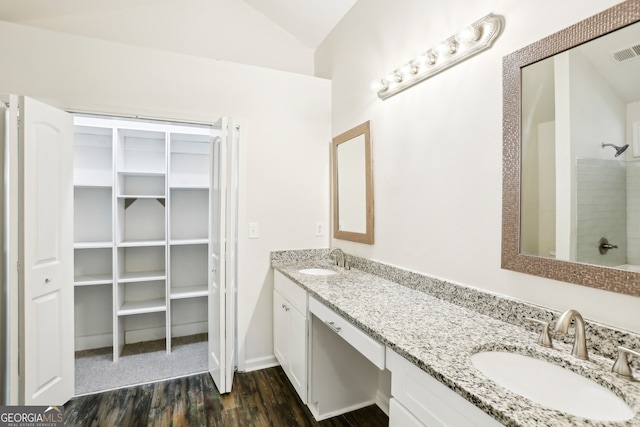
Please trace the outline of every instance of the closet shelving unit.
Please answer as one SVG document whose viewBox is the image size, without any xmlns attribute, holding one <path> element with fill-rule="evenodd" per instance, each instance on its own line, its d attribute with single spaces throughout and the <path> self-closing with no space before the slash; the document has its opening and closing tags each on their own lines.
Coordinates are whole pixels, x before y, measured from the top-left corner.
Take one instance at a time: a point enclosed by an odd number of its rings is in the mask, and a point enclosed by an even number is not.
<svg viewBox="0 0 640 427">
<path fill-rule="evenodd" d="M 113 138 L 113 129 L 76 126 L 75 130 L 74 159 L 74 264 L 76 348 L 82 349 L 104 346 L 112 336 L 112 292 L 114 284 L 113 259 Z"/>
<path fill-rule="evenodd" d="M 75 117 L 74 184 L 75 224 L 76 349 L 112 346 L 114 362 L 118 360 L 125 343 L 165 338 L 167 352 L 171 351 L 171 337 L 207 332 L 207 303 L 212 233 L 210 223 L 210 185 L 212 173 L 212 141 L 217 131 L 210 127 L 89 117 Z"/>
</svg>

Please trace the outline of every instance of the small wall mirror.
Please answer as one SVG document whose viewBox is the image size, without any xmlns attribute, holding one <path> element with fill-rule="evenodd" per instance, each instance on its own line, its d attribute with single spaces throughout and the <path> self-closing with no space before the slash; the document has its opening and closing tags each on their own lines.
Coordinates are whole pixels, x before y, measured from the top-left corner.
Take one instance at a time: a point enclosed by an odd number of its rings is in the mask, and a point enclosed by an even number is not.
<svg viewBox="0 0 640 427">
<path fill-rule="evenodd" d="M 640 221 L 638 216 L 640 200 L 640 137 L 640 38 L 640 16 L 636 1 L 627 1 L 539 41 L 505 57 L 503 63 L 503 227 L 502 266 L 507 269 L 626 294 L 640 296 Z"/>
<path fill-rule="evenodd" d="M 373 201 L 372 162 L 370 132 L 370 122 L 368 121 L 344 133 L 333 138 L 332 149 L 333 184 L 333 222 L 334 238 L 370 244 L 374 242 L 373 222 L 374 224 Z"/>
</svg>

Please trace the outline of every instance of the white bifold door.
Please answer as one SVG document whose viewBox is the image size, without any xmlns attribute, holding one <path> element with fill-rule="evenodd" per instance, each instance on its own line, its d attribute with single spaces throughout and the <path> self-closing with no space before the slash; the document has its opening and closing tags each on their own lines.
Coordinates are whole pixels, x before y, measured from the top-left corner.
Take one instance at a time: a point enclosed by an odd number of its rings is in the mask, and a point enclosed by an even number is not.
<svg viewBox="0 0 640 427">
<path fill-rule="evenodd" d="M 21 298 L 20 347 L 20 384 L 24 405 L 61 405 L 74 395 L 74 311 L 73 256 L 73 119 L 70 114 L 31 99 L 21 97 L 19 103 L 18 180 L 19 184 L 18 259 L 19 290 Z"/>
<path fill-rule="evenodd" d="M 222 137 L 214 139 L 213 154 L 214 173 L 212 174 L 211 193 L 211 270 L 209 284 L 209 370 L 217 388 L 220 393 L 227 393 L 231 391 L 235 366 L 235 318 L 237 279 L 237 217 L 238 195 L 238 147 L 240 127 L 231 120 L 223 118 L 216 126 L 220 126 Z"/>
<path fill-rule="evenodd" d="M 9 342 L 20 343 L 9 350 L 9 365 L 19 365 L 19 370 L 10 372 L 10 402 L 30 405 L 62 405 L 74 396 L 74 255 L 73 118 L 70 114 L 29 98 L 11 96 L 10 108 L 14 113 L 7 116 L 20 118 L 8 124 L 16 130 L 4 133 L 8 136 L 8 185 L 9 215 L 6 226 L 10 236 L 5 236 L 9 248 L 3 260 L 7 262 L 9 291 L 20 295 L 18 320 L 9 324 Z M 222 119 L 214 127 L 220 127 L 222 137 L 212 141 L 214 154 L 210 197 L 211 219 L 210 229 L 209 322 L 209 368 L 219 392 L 230 392 L 235 368 L 235 334 L 237 226 L 237 179 L 239 128 L 232 120 Z"/>
</svg>

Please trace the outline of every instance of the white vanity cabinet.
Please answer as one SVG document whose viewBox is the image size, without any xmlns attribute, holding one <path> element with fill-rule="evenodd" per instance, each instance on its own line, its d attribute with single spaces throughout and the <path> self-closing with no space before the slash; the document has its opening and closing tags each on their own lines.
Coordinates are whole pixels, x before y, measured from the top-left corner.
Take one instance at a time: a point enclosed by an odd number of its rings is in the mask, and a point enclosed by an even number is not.
<svg viewBox="0 0 640 427">
<path fill-rule="evenodd" d="M 212 146 L 215 131 L 212 127 L 93 117 L 76 117 L 74 144 L 74 205 L 76 350 L 113 346 L 113 359 L 117 361 L 125 343 L 166 338 L 166 351 L 171 352 L 171 337 L 206 333 L 208 329 L 208 286 L 212 235 L 210 226 Z"/>
<path fill-rule="evenodd" d="M 273 311 L 274 315 L 274 354 L 300 397 L 303 403 L 307 404 L 307 354 L 308 343 L 307 312 L 307 295 L 305 290 L 279 272 L 275 270 L 274 277 Z"/>
<path fill-rule="evenodd" d="M 392 398 L 390 402 L 389 427 L 456 427 L 460 426 L 493 427 L 503 426 L 499 422 L 407 360 L 387 347 L 386 356 L 386 365 L 391 374 L 391 390 Z"/>
</svg>

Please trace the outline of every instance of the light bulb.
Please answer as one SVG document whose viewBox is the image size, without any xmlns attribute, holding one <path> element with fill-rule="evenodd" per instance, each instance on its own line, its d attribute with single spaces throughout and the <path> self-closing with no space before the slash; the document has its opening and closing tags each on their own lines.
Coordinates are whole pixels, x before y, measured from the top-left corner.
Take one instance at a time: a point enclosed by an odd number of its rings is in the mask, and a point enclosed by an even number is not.
<svg viewBox="0 0 640 427">
<path fill-rule="evenodd" d="M 434 50 L 435 50 L 438 56 L 444 56 L 453 54 L 456 52 L 457 46 L 456 42 L 447 40 L 443 42 L 436 46 Z"/>
<path fill-rule="evenodd" d="M 412 63 L 417 67 L 419 68 L 428 62 L 429 60 L 427 53 L 423 53 L 418 55 L 410 62 Z"/>
<path fill-rule="evenodd" d="M 478 28 L 470 25 L 459 30 L 455 37 L 456 41 L 462 44 L 479 40 L 480 32 Z"/>
<path fill-rule="evenodd" d="M 374 79 L 370 84 L 371 90 L 377 93 L 388 89 L 388 85 L 384 81 L 383 79 Z"/>
<path fill-rule="evenodd" d="M 399 69 L 400 73 L 404 76 L 409 76 L 417 74 L 419 67 L 412 61 L 406 64 L 405 64 Z"/>
<path fill-rule="evenodd" d="M 402 75 L 397 71 L 393 71 L 395 72 L 390 73 L 383 78 L 384 82 L 388 84 L 398 83 L 402 81 L 403 79 Z"/>
</svg>

